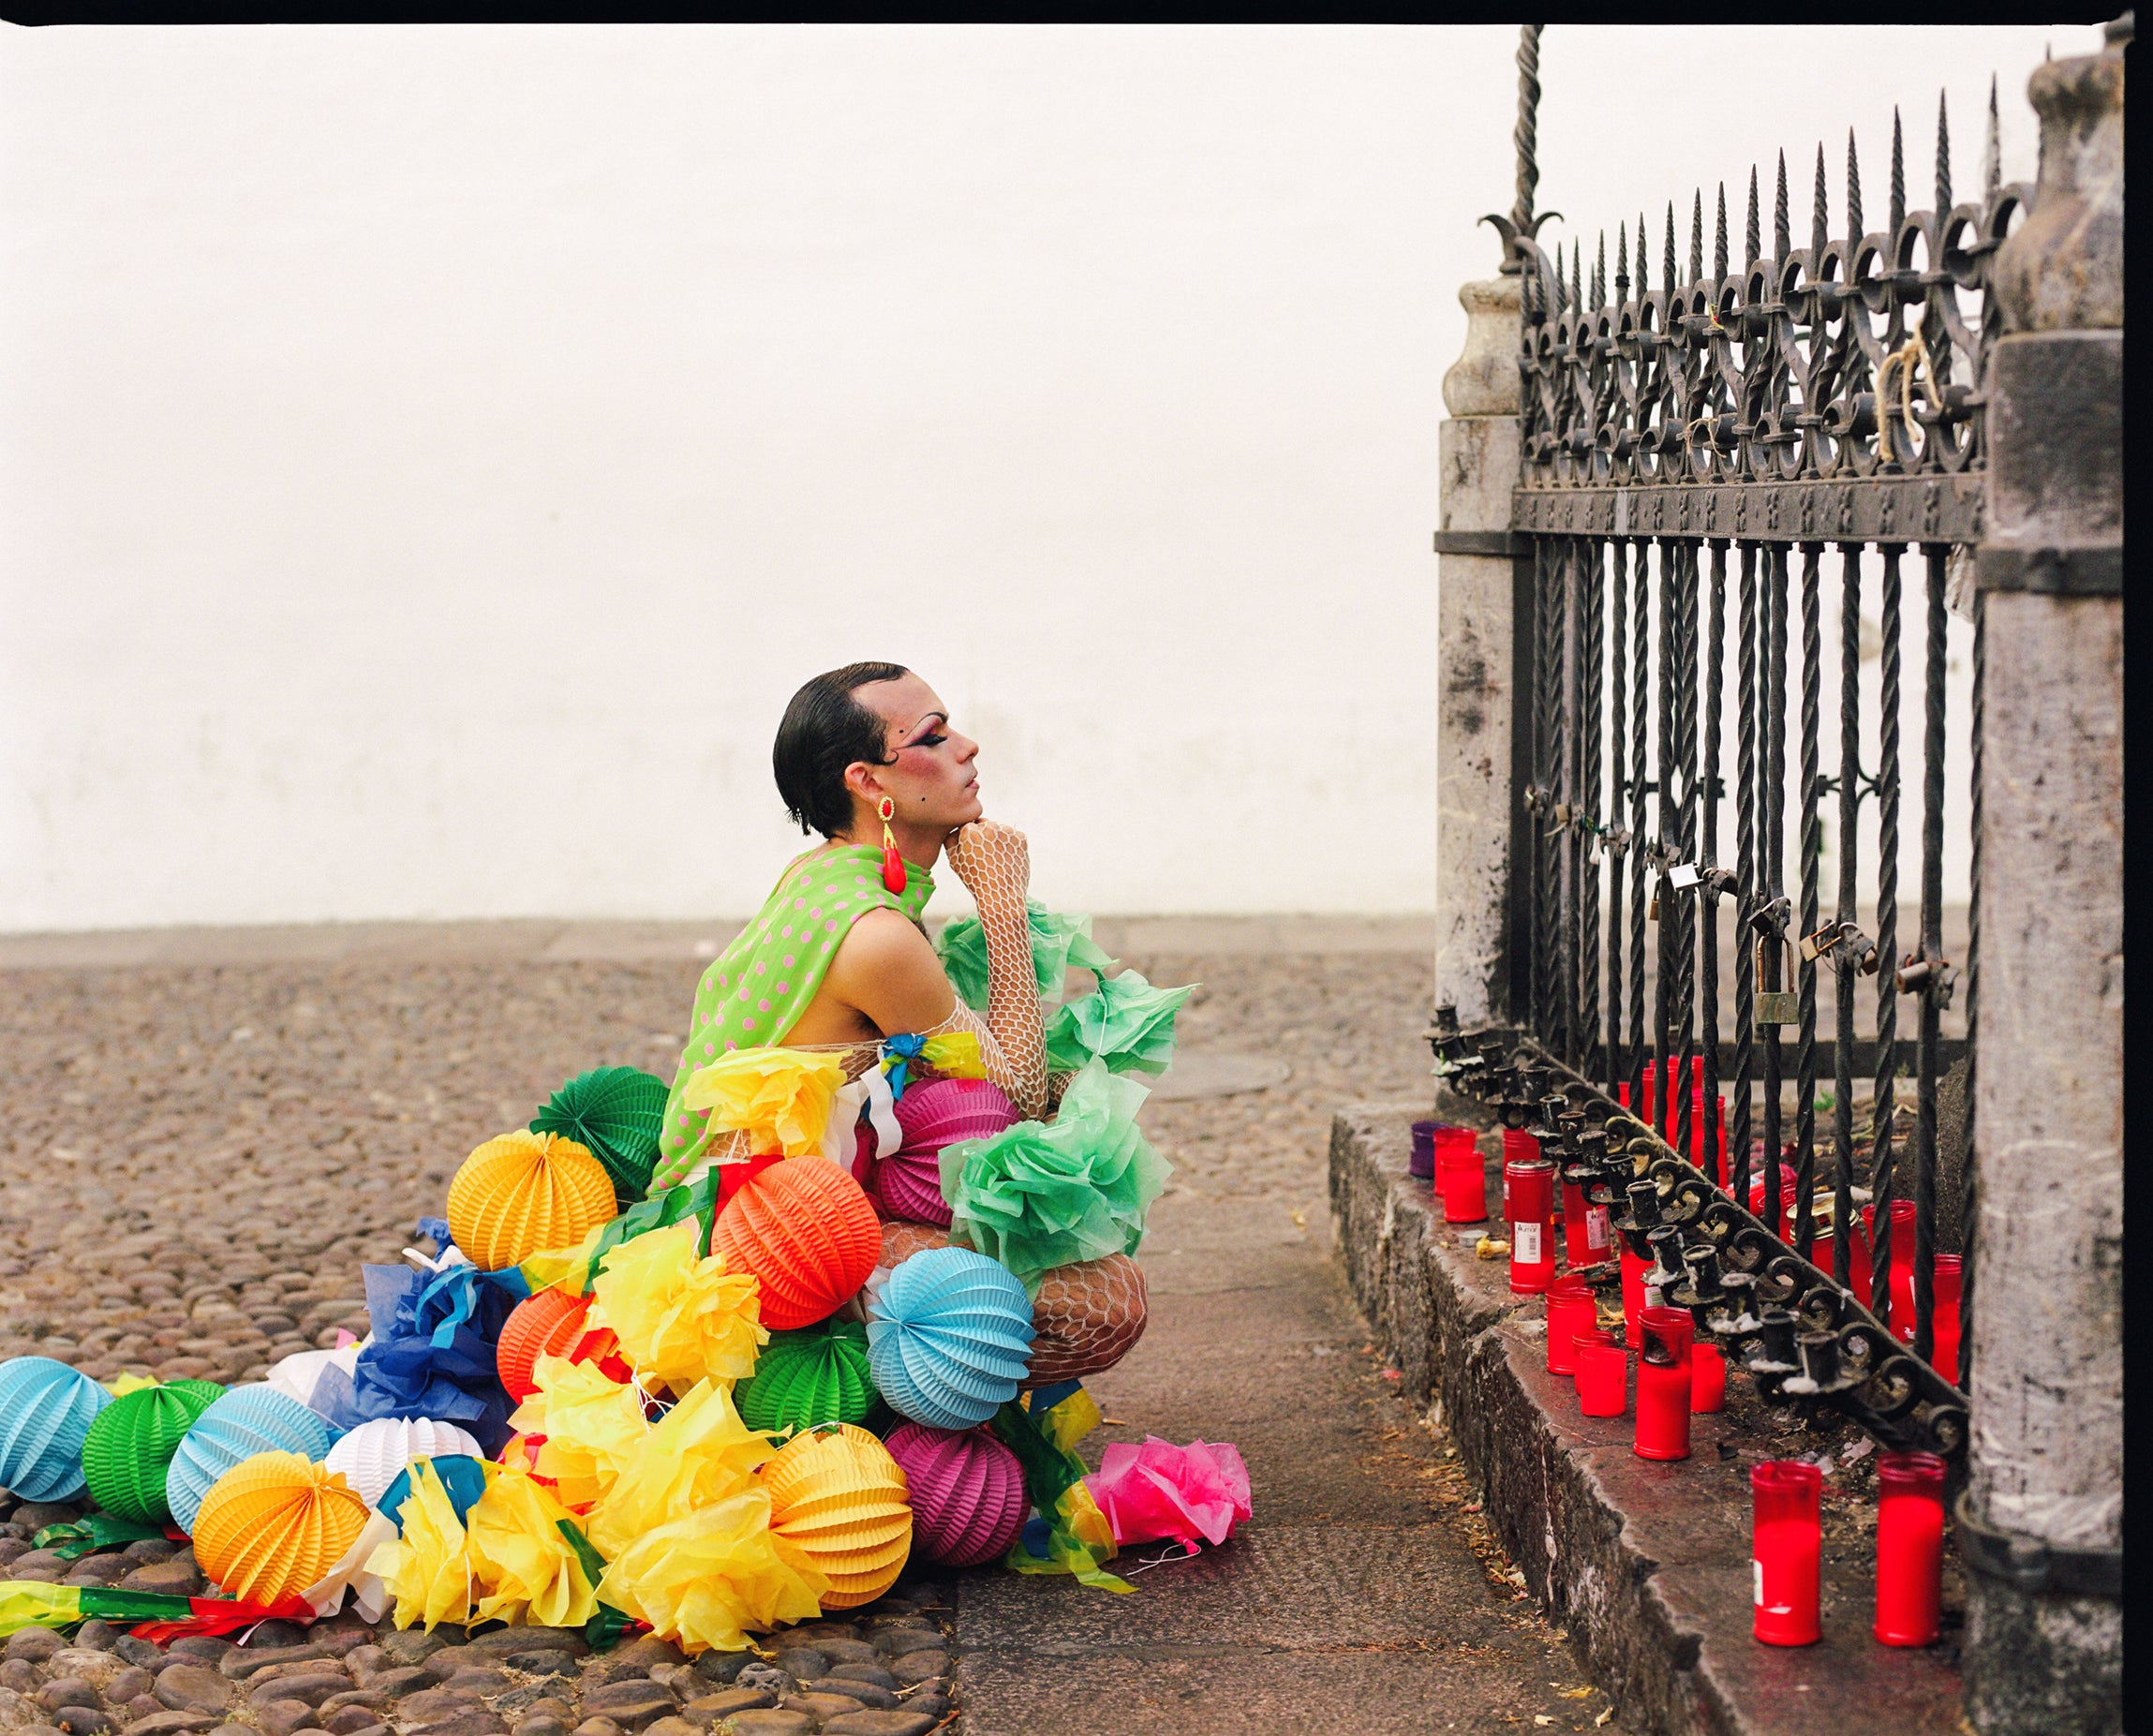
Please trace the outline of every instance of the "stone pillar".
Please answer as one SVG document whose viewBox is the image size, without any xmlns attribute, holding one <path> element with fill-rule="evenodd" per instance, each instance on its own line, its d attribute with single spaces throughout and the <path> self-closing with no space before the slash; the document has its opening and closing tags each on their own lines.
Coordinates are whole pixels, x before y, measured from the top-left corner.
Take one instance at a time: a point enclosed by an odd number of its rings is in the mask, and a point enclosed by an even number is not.
<svg viewBox="0 0 2153 1736">
<path fill-rule="evenodd" d="M 1510 991 L 1513 819 L 1520 808 L 1527 751 L 1525 696 L 1520 692 L 1517 564 L 1510 552 L 1511 494 L 1520 478 L 1520 277 L 1464 284 L 1459 296 L 1469 316 L 1465 349 L 1442 382 L 1448 418 L 1440 424 L 1439 622 L 1437 654 L 1436 1002 L 1453 1002 L 1465 1028 L 1517 1020 Z"/>
<path fill-rule="evenodd" d="M 2122 1096 L 2122 415 L 2123 32 L 2113 26 L 2107 53 L 2043 65 L 2027 92 L 2042 124 L 2040 184 L 2031 213 L 1996 258 L 1996 292 L 2007 325 L 1990 367 L 1987 530 L 1977 558 L 1985 652 L 1976 1134 L 1980 1203 L 1971 1334 L 1969 1476 L 1957 1533 L 1968 1571 L 1967 1704 L 1982 1736 L 2120 1732 L 2122 1437 L 2121 1274 Z"/>
</svg>

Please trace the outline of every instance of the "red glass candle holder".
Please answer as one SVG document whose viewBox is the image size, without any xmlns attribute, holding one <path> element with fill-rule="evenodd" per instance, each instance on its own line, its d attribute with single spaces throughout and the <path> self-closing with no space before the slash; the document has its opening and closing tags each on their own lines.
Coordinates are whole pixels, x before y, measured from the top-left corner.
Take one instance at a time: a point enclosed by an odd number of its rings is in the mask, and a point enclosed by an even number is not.
<svg viewBox="0 0 2153 1736">
<path fill-rule="evenodd" d="M 1819 1586 L 1820 1549 L 1819 1498 L 1822 1476 L 1818 1465 L 1775 1460 L 1753 1467 L 1753 1635 L 1768 1644 L 1794 1646 L 1815 1643 L 1820 1637 Z"/>
<path fill-rule="evenodd" d="M 1571 1274 L 1554 1279 L 1547 1290 L 1547 1366 L 1549 1372 L 1566 1375 L 1574 1372 L 1573 1350 L 1575 1335 L 1596 1327 L 1596 1303 L 1590 1284 Z"/>
<path fill-rule="evenodd" d="M 1641 1312 L 1636 1433 L 1633 1449 L 1639 1457 L 1661 1462 L 1689 1457 L 1694 1319 L 1685 1309 L 1649 1306 Z"/>
<path fill-rule="evenodd" d="M 1605 1262 L 1611 1255 L 1610 1212 L 1608 1207 L 1588 1203 L 1580 1185 L 1565 1181 L 1563 1191 L 1566 1261 L 1573 1268 L 1596 1265 Z"/>
<path fill-rule="evenodd" d="M 1852 1235 L 1849 1247 L 1849 1284 L 1857 1302 L 1866 1309 L 1871 1303 L 1873 1282 L 1872 1252 L 1874 1206 L 1863 1206 L 1861 1209 L 1861 1227 Z"/>
<path fill-rule="evenodd" d="M 1945 1462 L 1939 1456 L 1916 1452 L 1888 1452 L 1878 1455 L 1879 1503 L 1878 1520 L 1875 1638 L 1885 1645 L 1919 1647 L 1934 1642 L 1939 1629 Z"/>
<path fill-rule="evenodd" d="M 1582 1415 L 1606 1417 L 1622 1417 L 1626 1407 L 1628 1353 L 1623 1346 L 1609 1343 L 1587 1342 L 1584 1333 L 1574 1338 L 1574 1378 Z"/>
<path fill-rule="evenodd" d="M 1915 1329 L 1913 1285 L 1913 1266 L 1917 1209 L 1914 1201 L 1893 1199 L 1885 1239 L 1889 1249 L 1891 1291 L 1889 1328 L 1894 1338 L 1903 1343 L 1911 1342 Z"/>
<path fill-rule="evenodd" d="M 1691 1411 L 1693 1415 L 1721 1413 L 1725 1408 L 1726 1363 L 1724 1352 L 1717 1344 L 1693 1343 L 1691 1349 Z"/>
<path fill-rule="evenodd" d="M 1933 1312 L 1933 1347 L 1930 1365 L 1948 1381 L 1955 1384 L 1959 1377 L 1963 1256 L 1938 1254 L 1934 1258 L 1932 1297 Z"/>
<path fill-rule="evenodd" d="M 1509 1287 L 1514 1294 L 1537 1294 L 1546 1291 L 1554 1277 L 1556 1265 L 1553 1223 L 1554 1168 L 1552 1163 L 1537 1155 L 1529 1159 L 1508 1158 L 1505 1165 L 1505 1199 L 1511 1244 Z"/>
<path fill-rule="evenodd" d="M 1483 1224 L 1488 1217 L 1484 1165 L 1478 1150 L 1474 1129 L 1461 1127 L 1439 1130 L 1434 1140 L 1437 1179 L 1447 1224 Z"/>
<path fill-rule="evenodd" d="M 1621 1287 L 1626 1339 L 1632 1344 L 1638 1343 L 1641 1313 L 1644 1305 L 1643 1274 L 1654 1263 L 1634 1254 L 1626 1236 L 1620 1249 Z"/>
</svg>

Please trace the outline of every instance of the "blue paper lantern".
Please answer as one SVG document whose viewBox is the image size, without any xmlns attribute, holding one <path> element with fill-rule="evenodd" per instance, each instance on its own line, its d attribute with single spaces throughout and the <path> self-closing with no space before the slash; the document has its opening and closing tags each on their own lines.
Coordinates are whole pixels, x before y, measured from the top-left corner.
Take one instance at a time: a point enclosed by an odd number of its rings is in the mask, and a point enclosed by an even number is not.
<svg viewBox="0 0 2153 1736">
<path fill-rule="evenodd" d="M 243 1461 L 267 1451 L 295 1452 L 314 1462 L 321 1460 L 334 1442 L 336 1432 L 309 1407 L 287 1394 L 262 1384 L 232 1389 L 213 1402 L 187 1431 L 166 1473 L 166 1497 L 175 1524 L 191 1535 L 199 1507 L 215 1481 Z"/>
<path fill-rule="evenodd" d="M 869 1310 L 869 1369 L 877 1387 L 892 1408 L 915 1422 L 941 1429 L 963 1430 L 986 1421 L 1017 1394 L 1027 1369 L 1033 1334 L 1032 1304 L 1022 1285 L 998 1263 L 972 1250 L 952 1246 L 919 1253 L 898 1266 Z"/>
<path fill-rule="evenodd" d="M 0 1484 L 24 1501 L 57 1502 L 73 1501 L 86 1492 L 82 1452 L 91 1421 L 114 1400 L 107 1388 L 65 1363 L 44 1357 L 22 1357 L 0 1364 Z"/>
</svg>

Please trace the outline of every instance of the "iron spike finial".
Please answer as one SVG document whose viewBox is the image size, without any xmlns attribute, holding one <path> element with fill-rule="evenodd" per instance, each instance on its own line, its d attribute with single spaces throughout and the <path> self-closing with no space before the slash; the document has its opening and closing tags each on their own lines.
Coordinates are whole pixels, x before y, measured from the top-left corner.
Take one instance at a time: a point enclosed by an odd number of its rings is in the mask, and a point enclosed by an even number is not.
<svg viewBox="0 0 2153 1736">
<path fill-rule="evenodd" d="M 1894 238 L 1904 223 L 1906 212 L 1905 201 L 1903 134 L 1900 111 L 1894 105 L 1890 180 L 1889 228 Z"/>
<path fill-rule="evenodd" d="M 1858 158 L 1854 132 L 1850 126 L 1849 135 L 1847 174 L 1848 231 L 1849 248 L 1859 245 L 1863 231 L 1863 217 Z"/>
<path fill-rule="evenodd" d="M 1618 304 L 1627 302 L 1629 282 L 1626 232 L 1626 221 L 1618 224 L 1618 243 L 1614 280 L 1615 298 Z"/>
<path fill-rule="evenodd" d="M 1997 80 L 1992 72 L 1987 116 L 1983 158 L 1983 199 L 1993 199 L 2000 189 L 2000 122 L 1997 99 Z"/>
<path fill-rule="evenodd" d="M 1596 260 L 1592 280 L 1592 306 L 1595 311 L 1604 308 L 1606 302 L 1606 252 L 1604 228 L 1598 233 Z"/>
<path fill-rule="evenodd" d="M 1639 220 L 1639 238 L 1636 255 L 1636 274 L 1638 293 L 1641 298 L 1650 293 L 1650 275 L 1647 246 L 1647 231 L 1644 215 L 1641 210 Z"/>
<path fill-rule="evenodd" d="M 1715 245 L 1715 280 L 1726 278 L 1729 267 L 1729 231 L 1724 180 L 1717 186 L 1717 205 Z"/>
<path fill-rule="evenodd" d="M 1813 260 L 1820 256 L 1829 242 L 1827 173 L 1822 145 L 1819 141 L 1817 151 L 1814 183 L 1811 247 Z"/>
<path fill-rule="evenodd" d="M 1559 314 L 1565 303 L 1566 293 L 1564 268 L 1564 245 L 1558 241 L 1555 248 L 1552 264 L 1553 304 L 1551 312 Z"/>
<path fill-rule="evenodd" d="M 1703 277 L 1702 221 L 1701 190 L 1698 189 L 1694 191 L 1688 274 L 1689 281 L 1696 282 Z"/>
<path fill-rule="evenodd" d="M 1760 256 L 1760 196 L 1758 169 L 1753 164 L 1749 186 L 1745 233 L 1745 267 L 1755 264 Z"/>
<path fill-rule="evenodd" d="M 1517 156 L 1516 194 L 1512 215 L 1513 226 L 1523 235 L 1533 233 L 1534 203 L 1538 177 L 1537 159 L 1537 110 L 1540 96 L 1537 46 L 1542 25 L 1527 24 L 1522 26 L 1516 59 L 1519 75 L 1518 116 L 1513 134 Z"/>
<path fill-rule="evenodd" d="M 1774 222 L 1774 257 L 1783 260 L 1791 250 L 1789 194 L 1785 155 L 1783 150 L 1778 153 L 1776 188 Z"/>
<path fill-rule="evenodd" d="M 1582 308 L 1583 303 L 1581 274 L 1581 239 L 1573 238 L 1571 250 L 1570 306 Z"/>
<path fill-rule="evenodd" d="M 1662 291 L 1671 291 L 1675 286 L 1676 260 L 1675 250 L 1675 221 L 1673 205 L 1670 200 L 1667 209 L 1665 229 L 1662 271 Z"/>
<path fill-rule="evenodd" d="M 1947 101 L 1946 93 L 1939 92 L 1936 172 L 1936 195 L 1935 213 L 1939 222 L 1952 207 L 1952 190 Z"/>
</svg>

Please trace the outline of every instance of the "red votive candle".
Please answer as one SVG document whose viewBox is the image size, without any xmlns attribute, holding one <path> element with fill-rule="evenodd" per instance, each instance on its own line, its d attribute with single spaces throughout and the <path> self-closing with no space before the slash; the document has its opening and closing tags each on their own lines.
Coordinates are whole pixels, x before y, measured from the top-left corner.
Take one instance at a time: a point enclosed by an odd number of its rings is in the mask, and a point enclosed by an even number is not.
<svg viewBox="0 0 2153 1736">
<path fill-rule="evenodd" d="M 1610 1255 L 1610 1214 L 1607 1207 L 1588 1203 L 1580 1185 L 1566 1181 L 1563 1190 L 1566 1260 L 1572 1268 L 1602 1264 Z"/>
<path fill-rule="evenodd" d="M 1686 1310 L 1670 1307 L 1648 1307 L 1641 1312 L 1635 1454 L 1649 1460 L 1670 1461 L 1689 1456 L 1693 1319 Z"/>
<path fill-rule="evenodd" d="M 1875 1638 L 1888 1646 L 1924 1646 L 1936 1640 L 1939 1630 L 1941 1554 L 1944 1524 L 1943 1491 L 1946 1465 L 1939 1456 L 1918 1452 L 1886 1452 L 1877 1458 L 1880 1496 L 1878 1520 Z"/>
<path fill-rule="evenodd" d="M 1551 1161 L 1536 1156 L 1529 1159 L 1507 1158 L 1505 1165 L 1505 1196 L 1511 1245 L 1509 1288 L 1515 1294 L 1537 1294 L 1546 1291 L 1554 1277 L 1556 1261 L 1553 1224 L 1554 1167 Z"/>
<path fill-rule="evenodd" d="M 1959 1377 L 1963 1256 L 1940 1254 L 1935 1255 L 1933 1274 L 1933 1350 L 1930 1361 L 1932 1369 L 1955 1385 Z"/>
<path fill-rule="evenodd" d="M 1622 1416 L 1626 1408 L 1627 1353 L 1624 1347 L 1611 1343 L 1588 1342 L 1582 1333 L 1574 1340 L 1575 1384 L 1582 1415 L 1606 1417 Z"/>
<path fill-rule="evenodd" d="M 1644 1304 L 1643 1274 L 1654 1263 L 1634 1254 L 1626 1236 L 1620 1249 L 1621 1284 L 1626 1340 L 1633 1344 L 1639 1341 L 1640 1315 Z"/>
<path fill-rule="evenodd" d="M 1596 1305 L 1590 1284 L 1571 1274 L 1554 1279 L 1547 1290 L 1547 1368 L 1551 1373 L 1568 1374 L 1574 1373 L 1574 1339 L 1578 1333 L 1596 1327 Z"/>
<path fill-rule="evenodd" d="M 1719 1345 L 1708 1343 L 1693 1343 L 1691 1350 L 1691 1411 L 1693 1415 L 1719 1413 L 1725 1409 L 1726 1366 L 1724 1352 Z"/>
<path fill-rule="evenodd" d="M 1765 1643 L 1792 1646 L 1815 1643 L 1820 1637 L 1819 1589 L 1820 1545 L 1819 1496 L 1822 1476 L 1818 1465 L 1775 1460 L 1753 1467 L 1753 1635 Z"/>
<path fill-rule="evenodd" d="M 1915 1223 L 1917 1209 L 1913 1200 L 1892 1200 L 1887 1236 L 1891 1264 L 1891 1297 L 1889 1328 L 1893 1337 L 1903 1343 L 1910 1342 L 1915 1332 L 1915 1311 L 1913 1290 L 1913 1264 L 1916 1235 Z"/>
<path fill-rule="evenodd" d="M 1487 1219 L 1484 1164 L 1479 1153 L 1474 1130 L 1463 1126 L 1439 1130 L 1435 1137 L 1435 1161 L 1446 1222 L 1456 1224 L 1482 1223 Z"/>
<path fill-rule="evenodd" d="M 1870 1306 L 1873 1282 L 1872 1250 L 1874 1206 L 1863 1206 L 1859 1230 L 1851 1235 L 1849 1243 L 1849 1283 L 1856 1301 L 1865 1309 Z"/>
</svg>

